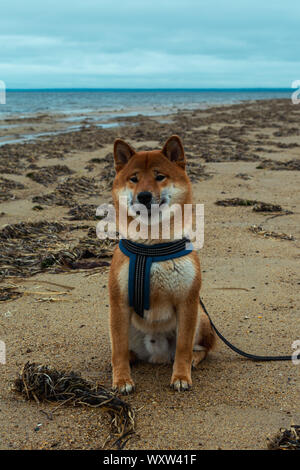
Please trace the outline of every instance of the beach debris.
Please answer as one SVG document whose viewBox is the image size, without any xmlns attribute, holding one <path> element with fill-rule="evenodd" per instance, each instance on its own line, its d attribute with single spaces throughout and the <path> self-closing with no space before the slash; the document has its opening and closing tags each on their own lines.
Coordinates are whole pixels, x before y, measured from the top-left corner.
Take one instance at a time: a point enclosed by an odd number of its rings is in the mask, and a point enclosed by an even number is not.
<svg viewBox="0 0 300 470">
<path fill-rule="evenodd" d="M 215 203 L 215 204 L 221 206 L 227 207 L 232 206 L 254 206 L 259 201 L 239 198 L 226 198 L 228 199 L 218 200 Z"/>
<path fill-rule="evenodd" d="M 2 177 L 0 177 L 0 202 L 17 199 L 16 195 L 12 194 L 9 190 L 16 189 L 25 189 L 25 187 L 22 183 L 15 181 Z"/>
<path fill-rule="evenodd" d="M 76 265 L 78 261 L 84 259 L 89 261 L 84 265 L 84 269 L 99 267 L 108 265 L 108 260 L 112 255 L 117 240 L 92 238 L 87 235 L 81 238 L 70 238 L 74 230 L 91 230 L 90 226 L 66 224 L 56 222 L 40 221 L 35 222 L 14 224 L 4 226 L 0 232 L 0 275 L 4 277 L 7 276 L 17 276 L 28 277 L 43 271 L 47 270 L 51 272 L 62 272 L 68 270 L 82 269 L 82 264 Z M 9 293 L 3 293 L 4 298 Z"/>
<path fill-rule="evenodd" d="M 56 205 L 70 207 L 74 207 L 76 203 L 75 199 L 86 196 L 98 196 L 101 192 L 101 188 L 99 183 L 93 178 L 82 176 L 80 177 L 68 177 L 65 181 L 60 183 L 53 192 L 43 195 L 33 197 L 32 200 L 33 203 L 49 205 Z"/>
<path fill-rule="evenodd" d="M 68 300 L 70 299 L 66 299 L 51 297 L 42 297 L 44 298 L 34 299 L 35 302 L 66 302 L 70 301 Z"/>
<path fill-rule="evenodd" d="M 277 204 L 273 204 L 255 200 L 251 200 L 239 198 L 230 198 L 222 200 L 217 200 L 214 204 L 226 207 L 233 206 L 252 206 L 254 212 L 283 212 L 282 206 L 281 208 L 281 206 Z M 285 210 L 284 212 L 286 215 L 288 214 L 292 214 L 292 212 L 290 211 Z"/>
<path fill-rule="evenodd" d="M 0 177 L 0 183 L 1 189 L 9 190 L 14 189 L 25 189 L 26 187 L 24 184 L 20 183 L 20 182 L 5 178 L 1 176 Z"/>
<path fill-rule="evenodd" d="M 282 212 L 283 210 L 281 206 L 279 205 L 267 203 L 259 201 L 253 206 L 253 211 L 258 212 Z M 286 211 L 290 213 L 292 212 L 288 211 Z"/>
<path fill-rule="evenodd" d="M 56 268 L 53 272 L 59 272 L 68 269 L 87 269 L 87 267 L 91 268 L 108 266 L 110 264 L 106 261 L 94 259 L 97 258 L 104 258 L 111 257 L 116 242 L 115 240 L 105 239 L 102 240 L 98 239 L 80 239 L 79 244 L 70 250 L 61 249 L 60 251 L 48 253 L 45 257 L 41 259 L 41 268 L 48 268 L 52 266 Z M 89 259 L 89 262 L 81 263 L 78 261 Z"/>
<path fill-rule="evenodd" d="M 112 159 L 114 154 L 110 153 L 108 154 L 104 157 L 103 158 L 95 157 L 89 160 L 88 162 L 91 163 L 95 164 L 99 164 L 103 162 L 103 160 L 107 160 L 108 157 Z"/>
<path fill-rule="evenodd" d="M 112 154 L 108 154 L 108 156 L 112 155 L 111 156 L 108 162 L 97 176 L 97 179 L 99 179 L 103 185 L 103 189 L 107 190 L 111 190 L 115 176 L 115 169 L 113 163 L 113 156 Z"/>
<path fill-rule="evenodd" d="M 73 290 L 76 288 L 73 286 L 71 286 L 54 282 L 46 280 L 34 279 L 26 279 L 12 276 L 7 279 L 14 281 L 14 283 L 29 283 L 44 284 L 58 287 L 62 288 L 66 290 Z"/>
<path fill-rule="evenodd" d="M 266 447 L 270 450 L 300 450 L 300 425 L 291 425 L 290 429 L 281 428 L 279 432 L 272 438 L 267 438 L 268 443 Z"/>
<path fill-rule="evenodd" d="M 295 240 L 293 236 L 283 233 L 279 233 L 271 231 L 268 231 L 264 230 L 262 226 L 253 225 L 248 229 L 253 233 L 262 236 L 265 238 L 277 239 L 293 241 Z"/>
<path fill-rule="evenodd" d="M 260 169 L 278 170 L 276 171 L 283 170 L 296 171 L 300 171 L 300 159 L 296 159 L 290 160 L 285 162 L 272 160 L 268 159 L 269 160 L 264 160 L 255 168 Z"/>
<path fill-rule="evenodd" d="M 35 400 L 36 403 L 45 402 L 55 402 L 59 403 L 59 407 L 65 404 L 76 406 L 87 406 L 99 409 L 109 414 L 110 418 L 110 434 L 106 440 L 104 445 L 109 444 L 118 448 L 123 448 L 127 441 L 135 432 L 135 415 L 133 410 L 129 404 L 122 400 L 114 393 L 105 389 L 103 386 L 98 384 L 94 385 L 81 377 L 79 373 L 72 371 L 59 371 L 53 367 L 27 362 L 15 380 L 13 388 L 15 392 L 20 393 L 29 400 Z M 51 414 L 53 415 L 58 406 Z"/>
<path fill-rule="evenodd" d="M 212 178 L 211 174 L 205 172 L 205 166 L 195 162 L 188 161 L 187 164 L 187 173 L 192 183 L 205 180 Z"/>
<path fill-rule="evenodd" d="M 6 284 L 0 284 L 0 301 L 6 302 L 7 301 L 14 300 L 24 295 L 54 295 L 59 296 L 68 294 L 74 287 L 62 285 L 63 284 L 53 283 L 53 282 L 24 279 L 12 276 L 5 278 Z M 49 284 L 53 286 L 59 287 L 64 289 L 64 291 L 53 290 L 51 291 L 48 289 L 47 291 L 31 290 L 26 290 L 22 284 L 26 283 L 30 282 L 38 284 Z M 4 283 L 4 277 L 0 281 L 0 282 Z M 56 299 L 61 301 L 66 299 Z M 53 299 L 53 297 L 50 298 Z"/>
<path fill-rule="evenodd" d="M 300 131 L 298 127 L 290 127 L 286 126 L 282 127 L 273 133 L 274 136 L 277 137 L 287 137 L 292 135 L 296 135 L 296 136 L 300 135 Z"/>
<path fill-rule="evenodd" d="M 15 289 L 15 287 L 11 286 L 0 286 L 0 301 L 7 301 L 14 300 L 19 297 L 23 295 L 22 293 Z"/>
<path fill-rule="evenodd" d="M 37 222 L 28 222 L 30 223 L 21 222 L 16 224 L 8 225 L 8 224 L 3 227 L 0 232 L 0 240 L 5 240 L 14 239 L 25 238 L 29 236 L 39 236 L 45 234 L 49 235 L 53 235 L 62 232 L 67 228 L 64 224 L 56 222 L 39 221 Z"/>
<path fill-rule="evenodd" d="M 245 173 L 239 173 L 234 176 L 237 178 L 239 178 L 245 180 L 249 180 L 253 178 L 253 177 Z"/>
<path fill-rule="evenodd" d="M 98 206 L 94 204 L 80 204 L 82 205 L 77 205 L 71 208 L 67 214 L 68 215 L 72 216 L 67 219 L 71 221 L 78 220 L 98 220 L 102 218 L 96 215 L 96 210 Z"/>
<path fill-rule="evenodd" d="M 55 182 L 61 176 L 70 175 L 75 172 L 65 165 L 54 165 L 52 166 L 47 166 L 41 167 L 36 170 L 32 172 L 27 173 L 26 176 L 38 183 L 42 184 L 46 186 Z"/>
<path fill-rule="evenodd" d="M 105 161 L 113 161 L 113 155 L 114 154 L 110 153 L 106 156 L 101 158 L 97 157 L 91 158 L 93 159 L 88 160 L 87 164 L 84 168 L 91 172 L 92 171 L 95 169 L 97 164 L 100 164 L 104 162 Z"/>
<path fill-rule="evenodd" d="M 15 200 L 19 198 L 15 195 L 9 192 L 5 191 L 0 191 L 0 202 L 6 202 L 4 201 Z"/>
</svg>

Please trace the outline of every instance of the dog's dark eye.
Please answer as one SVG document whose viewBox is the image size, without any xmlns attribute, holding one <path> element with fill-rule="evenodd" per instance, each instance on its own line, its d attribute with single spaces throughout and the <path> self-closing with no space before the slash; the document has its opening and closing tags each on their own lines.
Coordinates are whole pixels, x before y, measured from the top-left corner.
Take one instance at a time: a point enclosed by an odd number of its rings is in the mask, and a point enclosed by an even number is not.
<svg viewBox="0 0 300 470">
<path fill-rule="evenodd" d="M 160 174 L 156 176 L 156 181 L 163 181 L 166 177 L 164 175 Z"/>
<path fill-rule="evenodd" d="M 132 176 L 130 179 L 131 182 L 133 183 L 137 183 L 138 182 L 138 178 L 136 176 Z"/>
</svg>

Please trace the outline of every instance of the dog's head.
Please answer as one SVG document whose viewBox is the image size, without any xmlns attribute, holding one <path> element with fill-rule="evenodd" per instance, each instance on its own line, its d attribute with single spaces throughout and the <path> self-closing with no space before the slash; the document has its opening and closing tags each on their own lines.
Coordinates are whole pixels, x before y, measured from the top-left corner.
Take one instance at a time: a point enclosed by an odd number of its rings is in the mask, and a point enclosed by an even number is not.
<svg viewBox="0 0 300 470">
<path fill-rule="evenodd" d="M 178 204 L 181 205 L 191 203 L 191 185 L 185 169 L 186 161 L 183 146 L 180 139 L 177 135 L 173 135 L 166 142 L 161 150 L 145 151 L 140 151 L 136 152 L 131 145 L 120 139 L 116 140 L 114 146 L 114 158 L 116 175 L 113 186 L 113 198 L 117 209 L 119 201 L 122 196 L 127 198 L 127 205 L 129 216 L 131 208 L 138 204 L 146 207 L 150 216 L 151 212 L 151 206 L 155 204 L 157 206 Z"/>
</svg>

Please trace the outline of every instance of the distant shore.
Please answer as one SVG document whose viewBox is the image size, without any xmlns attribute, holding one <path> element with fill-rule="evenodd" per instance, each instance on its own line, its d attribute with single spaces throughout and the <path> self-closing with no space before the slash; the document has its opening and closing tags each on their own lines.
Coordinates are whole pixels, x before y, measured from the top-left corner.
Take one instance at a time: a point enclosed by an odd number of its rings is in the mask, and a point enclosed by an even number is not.
<svg viewBox="0 0 300 470">
<path fill-rule="evenodd" d="M 123 89 L 79 89 L 57 90 L 53 89 L 37 90 L 7 90 L 6 95 L 6 104 L 0 106 L 0 145 L 10 142 L 14 143 L 44 136 L 51 135 L 52 128 L 56 126 L 56 132 L 62 132 L 79 129 L 83 125 L 91 124 L 101 127 L 117 125 L 115 118 L 130 117 L 141 115 L 154 116 L 170 114 L 187 110 L 192 111 L 222 105 L 231 105 L 252 100 L 287 99 L 291 98 L 292 89 L 261 88 L 261 89 L 161 89 L 154 90 L 140 89 Z M 35 131 L 32 127 L 33 122 L 39 128 Z M 48 134 L 47 125 L 51 127 Z M 24 125 L 24 129 L 20 128 L 20 124 Z"/>
</svg>

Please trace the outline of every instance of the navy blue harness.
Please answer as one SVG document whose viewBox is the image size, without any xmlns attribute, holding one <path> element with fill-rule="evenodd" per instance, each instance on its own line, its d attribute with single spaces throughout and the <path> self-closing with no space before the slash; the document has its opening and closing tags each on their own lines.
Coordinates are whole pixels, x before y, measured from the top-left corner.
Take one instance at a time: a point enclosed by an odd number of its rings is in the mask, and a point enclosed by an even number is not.
<svg viewBox="0 0 300 470">
<path fill-rule="evenodd" d="M 191 243 L 185 238 L 180 240 L 171 242 L 152 245 L 147 245 L 138 243 L 125 239 L 121 239 L 119 243 L 119 248 L 124 254 L 130 258 L 129 267 L 128 286 L 129 304 L 139 316 L 144 317 L 144 310 L 150 310 L 150 272 L 152 263 L 181 257 L 191 253 L 193 249 L 186 246 Z"/>
</svg>

